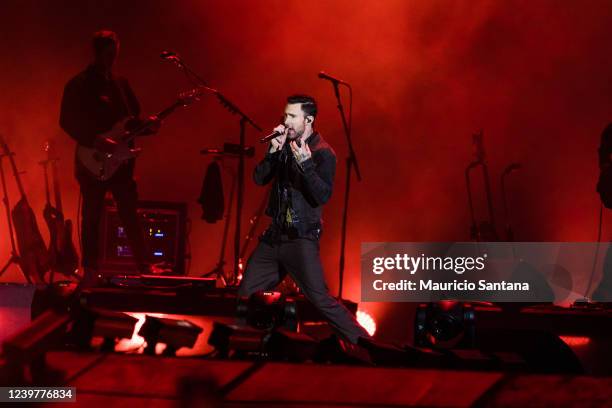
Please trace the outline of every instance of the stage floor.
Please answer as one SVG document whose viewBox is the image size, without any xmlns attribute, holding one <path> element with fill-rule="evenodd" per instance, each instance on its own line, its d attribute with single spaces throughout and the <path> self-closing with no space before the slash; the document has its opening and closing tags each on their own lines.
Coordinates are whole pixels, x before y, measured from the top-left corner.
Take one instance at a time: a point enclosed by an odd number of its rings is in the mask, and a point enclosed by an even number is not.
<svg viewBox="0 0 612 408">
<path fill-rule="evenodd" d="M 550 375 L 512 375 L 496 372 L 480 372 L 422 369 L 399 369 L 306 363 L 298 364 L 264 362 L 207 360 L 198 358 L 64 352 L 49 352 L 48 365 L 65 372 L 65 384 L 76 387 L 77 403 L 71 406 L 156 407 L 197 406 L 248 406 L 311 407 L 315 406 L 346 407 L 451 406 L 455 407 L 482 406 L 556 406 L 604 406 L 612 400 L 612 378 Z"/>
</svg>

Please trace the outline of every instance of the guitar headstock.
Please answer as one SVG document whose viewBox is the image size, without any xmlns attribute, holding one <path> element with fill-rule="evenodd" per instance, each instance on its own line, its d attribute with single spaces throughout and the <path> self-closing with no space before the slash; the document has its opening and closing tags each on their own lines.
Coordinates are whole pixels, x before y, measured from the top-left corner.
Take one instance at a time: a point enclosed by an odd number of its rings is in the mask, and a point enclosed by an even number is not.
<svg viewBox="0 0 612 408">
<path fill-rule="evenodd" d="M 187 106 L 197 101 L 201 98 L 205 91 L 201 88 L 194 88 L 192 90 L 180 93 L 178 98 L 178 102 L 183 106 Z"/>
</svg>

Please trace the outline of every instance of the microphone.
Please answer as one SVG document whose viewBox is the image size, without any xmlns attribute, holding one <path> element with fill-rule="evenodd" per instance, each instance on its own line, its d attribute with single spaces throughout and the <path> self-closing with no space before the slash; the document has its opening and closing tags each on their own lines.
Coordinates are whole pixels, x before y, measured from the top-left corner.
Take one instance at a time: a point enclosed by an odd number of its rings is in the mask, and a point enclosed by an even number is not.
<svg viewBox="0 0 612 408">
<path fill-rule="evenodd" d="M 176 52 L 168 50 L 165 50 L 160 53 L 160 58 L 166 60 L 176 60 L 180 59 L 179 55 Z"/>
<path fill-rule="evenodd" d="M 266 143 L 275 138 L 282 135 L 284 133 L 282 132 L 276 131 L 260 139 L 260 143 Z"/>
<path fill-rule="evenodd" d="M 278 132 L 274 132 L 260 139 L 260 143 L 264 143 L 268 142 L 273 139 L 283 134 L 284 133 Z M 298 137 L 295 141 L 298 147 L 301 147 L 301 141 Z"/>
<path fill-rule="evenodd" d="M 319 78 L 322 79 L 328 80 L 334 83 L 338 84 L 349 85 L 348 83 L 342 80 L 332 76 L 328 74 L 323 71 L 320 71 L 318 75 Z"/>
</svg>

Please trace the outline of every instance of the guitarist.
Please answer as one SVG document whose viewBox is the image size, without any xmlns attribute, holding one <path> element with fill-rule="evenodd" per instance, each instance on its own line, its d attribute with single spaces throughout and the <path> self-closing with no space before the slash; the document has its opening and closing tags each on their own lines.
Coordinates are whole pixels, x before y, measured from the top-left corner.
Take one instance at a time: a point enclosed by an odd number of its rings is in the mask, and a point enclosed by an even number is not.
<svg viewBox="0 0 612 408">
<path fill-rule="evenodd" d="M 70 80 L 65 87 L 61 106 L 60 125 L 67 134 L 82 146 L 93 147 L 103 152 L 112 153 L 114 148 L 113 140 L 97 137 L 112 129 L 116 123 L 128 117 L 138 118 L 140 111 L 140 105 L 127 80 L 113 74 L 113 68 L 119 49 L 119 41 L 115 32 L 103 30 L 95 33 L 92 40 L 94 61 L 83 71 Z M 84 269 L 83 286 L 95 285 L 98 279 L 98 257 L 100 221 L 106 192 L 110 189 L 117 204 L 119 216 L 124 227 L 136 262 L 141 273 L 147 272 L 145 241 L 137 216 L 137 187 L 133 175 L 135 160 L 131 159 L 122 165 L 110 179 L 103 181 L 96 179 L 77 159 L 75 165 L 75 173 L 83 197 L 81 234 L 82 246 L 82 262 Z M 150 124 L 144 134 L 155 134 L 162 123 L 156 116 L 148 118 Z M 134 119 L 131 124 L 135 127 L 143 123 L 140 119 Z"/>
</svg>

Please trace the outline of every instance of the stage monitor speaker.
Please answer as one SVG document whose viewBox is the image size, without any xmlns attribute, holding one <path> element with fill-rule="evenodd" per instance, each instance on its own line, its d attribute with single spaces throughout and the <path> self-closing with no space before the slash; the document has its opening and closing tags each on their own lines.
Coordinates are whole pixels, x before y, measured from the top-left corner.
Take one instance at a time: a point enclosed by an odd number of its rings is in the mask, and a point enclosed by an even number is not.
<svg viewBox="0 0 612 408">
<path fill-rule="evenodd" d="M 186 203 L 151 201 L 139 201 L 137 210 L 140 223 L 144 234 L 148 252 L 146 261 L 152 263 L 163 263 L 165 268 L 170 269 L 173 275 L 181 275 L 185 273 L 185 261 L 187 208 Z M 121 223 L 115 204 L 111 201 L 107 201 L 105 205 L 101 225 L 100 256 L 100 270 L 106 277 L 120 273 L 131 273 L 137 270 L 125 230 Z"/>
</svg>

